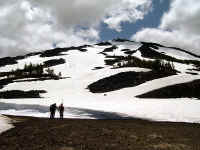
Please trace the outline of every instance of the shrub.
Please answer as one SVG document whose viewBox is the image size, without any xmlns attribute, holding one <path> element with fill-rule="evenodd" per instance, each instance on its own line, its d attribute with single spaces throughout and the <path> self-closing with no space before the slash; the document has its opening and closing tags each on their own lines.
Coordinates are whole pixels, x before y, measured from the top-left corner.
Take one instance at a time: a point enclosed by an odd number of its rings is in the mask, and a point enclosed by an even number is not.
<svg viewBox="0 0 200 150">
<path fill-rule="evenodd" d="M 44 68 L 42 64 L 38 64 L 34 65 L 31 63 L 29 65 L 25 64 L 23 69 L 20 71 L 24 72 L 28 72 L 29 76 L 30 75 L 34 74 L 39 75 L 43 74 L 43 68 Z"/>
<path fill-rule="evenodd" d="M 120 62 L 117 63 L 117 67 L 133 67 L 148 68 L 153 70 L 154 71 L 158 72 L 171 73 L 169 72 L 176 73 L 177 71 L 175 69 L 173 62 L 165 61 L 163 61 L 159 59 L 153 60 L 154 61 L 148 60 L 142 60 L 136 57 L 131 56 L 127 56 L 129 57 L 126 57 Z"/>
<path fill-rule="evenodd" d="M 46 93 L 46 91 L 42 90 L 37 90 L 25 91 L 17 90 L 13 90 L 11 91 L 6 91 L 0 92 L 0 98 L 10 99 L 17 98 L 41 98 L 40 94 L 42 93 Z"/>
<path fill-rule="evenodd" d="M 40 76 L 44 73 L 43 70 L 44 68 L 42 64 L 39 64 L 35 65 L 31 63 L 30 64 L 26 65 L 28 64 L 25 64 L 23 69 L 20 69 L 18 68 L 14 70 L 12 70 L 9 72 L 7 72 L 7 77 L 10 78 L 19 78 L 30 75 L 35 75 Z"/>
</svg>

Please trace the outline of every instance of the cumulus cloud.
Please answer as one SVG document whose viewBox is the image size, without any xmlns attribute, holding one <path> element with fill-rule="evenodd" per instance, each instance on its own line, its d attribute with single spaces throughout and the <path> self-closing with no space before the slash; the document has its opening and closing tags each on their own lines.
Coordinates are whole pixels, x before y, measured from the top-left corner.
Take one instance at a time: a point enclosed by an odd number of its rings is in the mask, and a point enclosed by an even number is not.
<svg viewBox="0 0 200 150">
<path fill-rule="evenodd" d="M 8 0 L 0 2 L 0 41 L 0 57 L 17 55 L 25 53 L 29 50 L 40 50 L 52 48 L 53 45 L 62 46 L 66 46 L 86 44 L 97 42 L 99 39 L 99 25 L 103 22 L 113 29 L 119 31 L 121 30 L 121 23 L 126 21 L 130 22 L 134 22 L 139 19 L 142 19 L 146 13 L 151 9 L 151 0 L 88 0 L 75 0 L 71 1 L 61 0 L 57 1 L 53 0 Z"/>
<path fill-rule="evenodd" d="M 105 14 L 107 9 L 112 5 L 115 0 L 100 0 L 102 1 L 96 0 L 75 0 L 71 1 L 61 0 L 57 1 L 51 0 L 53 1 L 45 0 L 32 0 L 31 2 L 36 6 L 46 10 L 47 11 L 49 11 L 52 16 L 56 19 L 58 24 L 66 27 L 70 27 L 76 25 L 86 25 L 84 26 L 92 25 L 98 22 Z"/>
<path fill-rule="evenodd" d="M 133 40 L 140 41 L 153 42 L 157 42 L 167 46 L 173 46 L 189 50 L 195 53 L 200 55 L 199 49 L 200 45 L 200 36 L 191 34 L 187 34 L 178 30 L 168 31 L 163 30 L 154 28 L 146 28 L 136 33 L 132 38 Z"/>
<path fill-rule="evenodd" d="M 198 0 L 172 0 L 171 3 L 169 11 L 164 14 L 161 20 L 161 25 L 157 28 L 147 28 L 143 29 L 132 36 L 132 39 L 138 41 L 144 41 L 159 42 L 159 43 L 171 46 L 175 46 L 195 52 L 195 53 L 200 54 L 199 50 L 200 46 L 200 1 Z"/>
<path fill-rule="evenodd" d="M 46 10 L 50 10 L 52 15 L 56 18 L 60 25 L 67 26 L 72 26 L 75 24 L 84 25 L 88 26 L 89 25 L 95 25 L 102 21 L 107 24 L 110 28 L 118 31 L 122 31 L 120 26 L 122 22 L 126 22 L 127 21 L 132 23 L 139 19 L 143 19 L 144 15 L 149 12 L 152 2 L 151 0 L 100 0 L 80 0 L 67 1 L 65 0 L 54 1 L 44 0 L 33 0 L 34 3 L 41 7 L 46 8 Z"/>
<path fill-rule="evenodd" d="M 121 27 L 121 23 L 126 22 L 133 23 L 137 21 L 137 20 L 141 20 L 143 19 L 145 14 L 146 14 L 151 10 L 152 2 L 149 0 L 134 0 L 136 1 L 130 0 L 122 0 L 122 1 L 117 3 L 117 4 L 113 6 L 107 16 L 104 20 L 104 24 L 105 22 L 109 27 L 110 28 L 115 30 L 119 32 L 122 30 Z"/>
<path fill-rule="evenodd" d="M 44 7 L 38 6 L 30 1 L 23 1 L 19 0 L 15 1 L 10 0 L 5 2 L 1 2 L 0 9 L 1 7 L 0 18 L 1 19 L 0 26 L 0 57 L 18 55 L 26 53 L 30 51 L 48 49 L 53 47 L 53 44 L 64 47 L 64 46 L 68 46 L 75 45 L 73 46 L 84 44 L 90 44 L 95 41 L 99 39 L 99 33 L 95 27 L 89 27 L 84 29 L 76 29 L 71 23 L 65 27 L 65 23 L 56 22 L 57 16 L 52 15 L 50 11 L 54 11 L 52 9 L 46 10 Z M 77 22 L 74 23 L 76 26 Z"/>
<path fill-rule="evenodd" d="M 162 22 L 160 26 L 161 29 L 170 29 L 179 30 L 181 31 L 199 35 L 200 33 L 200 1 L 198 0 L 174 0 L 173 2 L 172 0 L 170 11 L 167 13 L 165 13 L 162 19 Z"/>
</svg>

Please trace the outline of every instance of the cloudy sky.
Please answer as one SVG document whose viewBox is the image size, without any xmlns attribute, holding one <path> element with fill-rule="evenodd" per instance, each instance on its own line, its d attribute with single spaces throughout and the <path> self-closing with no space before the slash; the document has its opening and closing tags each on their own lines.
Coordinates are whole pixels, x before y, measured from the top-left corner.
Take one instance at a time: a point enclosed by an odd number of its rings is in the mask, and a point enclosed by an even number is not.
<svg viewBox="0 0 200 150">
<path fill-rule="evenodd" d="M 200 46 L 200 0 L 70 0 L 16 0 L 2 0 L 0 3 L 0 57 L 18 55 L 34 51 L 48 49 L 55 47 L 64 47 L 74 45 L 90 44 L 102 41 L 110 40 L 117 37 L 129 39 L 137 41 L 146 41 L 157 42 L 165 45 L 183 48 L 194 52 L 200 54 L 199 50 Z"/>
</svg>

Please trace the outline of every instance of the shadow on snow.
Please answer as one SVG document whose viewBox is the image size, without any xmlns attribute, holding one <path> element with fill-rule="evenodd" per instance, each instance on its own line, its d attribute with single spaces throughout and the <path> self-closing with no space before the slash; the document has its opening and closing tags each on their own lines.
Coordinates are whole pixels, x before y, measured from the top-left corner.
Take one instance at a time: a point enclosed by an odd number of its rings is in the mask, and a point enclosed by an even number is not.
<svg viewBox="0 0 200 150">
<path fill-rule="evenodd" d="M 125 114 L 118 113 L 112 112 L 99 111 L 90 109 L 79 108 L 71 107 L 66 107 L 65 110 L 64 115 L 65 113 L 65 117 L 74 116 L 76 116 L 76 118 L 84 118 L 101 119 L 132 119 L 134 118 Z M 11 103 L 4 103 L 0 102 L 0 111 L 3 115 L 4 113 L 5 112 L 10 110 L 21 111 L 30 111 L 38 113 L 40 113 L 44 114 L 49 113 L 49 108 L 48 106 L 34 105 L 17 104 Z M 35 116 L 37 117 L 37 113 Z M 26 115 L 27 114 L 23 115 L 26 116 Z M 15 115 L 14 113 L 13 115 Z"/>
</svg>

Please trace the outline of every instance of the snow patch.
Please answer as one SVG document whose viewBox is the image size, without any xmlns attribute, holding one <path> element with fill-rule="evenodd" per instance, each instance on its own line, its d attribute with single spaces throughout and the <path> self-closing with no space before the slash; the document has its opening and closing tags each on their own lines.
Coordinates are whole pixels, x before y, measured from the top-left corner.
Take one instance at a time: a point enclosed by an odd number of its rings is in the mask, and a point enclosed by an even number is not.
<svg viewBox="0 0 200 150">
<path fill-rule="evenodd" d="M 0 115 L 0 134 L 14 127 L 10 122 L 10 119 L 4 116 Z"/>
<path fill-rule="evenodd" d="M 181 51 L 171 48 L 159 47 L 159 49 L 154 49 L 154 50 L 159 52 L 162 53 L 163 53 L 169 56 L 174 57 L 178 59 L 185 60 L 200 60 L 200 58 L 195 57 L 185 52 Z"/>
</svg>

